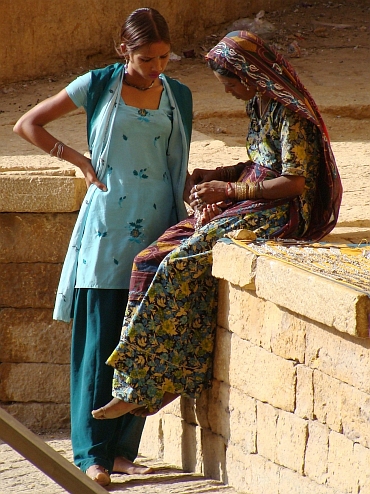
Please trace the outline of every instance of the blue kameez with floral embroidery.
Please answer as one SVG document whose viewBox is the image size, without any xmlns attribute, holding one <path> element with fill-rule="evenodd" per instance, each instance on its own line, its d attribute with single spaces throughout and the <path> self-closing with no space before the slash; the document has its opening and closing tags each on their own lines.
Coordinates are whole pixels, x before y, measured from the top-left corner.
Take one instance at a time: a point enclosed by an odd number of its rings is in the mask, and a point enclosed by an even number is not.
<svg viewBox="0 0 370 494">
<path fill-rule="evenodd" d="M 160 236 L 171 224 L 171 212 L 174 205 L 172 187 L 166 158 L 169 138 L 172 126 L 172 113 L 166 91 L 164 89 L 158 110 L 149 110 L 128 106 L 120 98 L 112 132 L 105 174 L 100 180 L 107 185 L 107 192 L 97 190 L 92 198 L 78 255 L 76 279 L 76 288 L 109 288 L 114 289 L 129 288 L 132 261 L 136 254 Z M 89 82 L 88 74 L 77 79 L 66 89 L 76 106 L 85 106 L 84 100 Z"/>
</svg>

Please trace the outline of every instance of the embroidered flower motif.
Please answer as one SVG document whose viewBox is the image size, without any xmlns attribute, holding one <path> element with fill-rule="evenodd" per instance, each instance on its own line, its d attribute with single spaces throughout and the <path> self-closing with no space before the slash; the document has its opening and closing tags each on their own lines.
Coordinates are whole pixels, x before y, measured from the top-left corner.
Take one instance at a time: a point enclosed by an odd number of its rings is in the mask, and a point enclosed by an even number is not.
<svg viewBox="0 0 370 494">
<path fill-rule="evenodd" d="M 146 117 L 150 116 L 150 113 L 145 109 L 138 109 L 138 113 L 139 115 L 138 120 L 146 122 L 147 122 L 151 121 Z"/>
<path fill-rule="evenodd" d="M 138 219 L 134 222 L 129 222 L 129 226 L 127 227 L 130 231 L 130 241 L 136 242 L 137 243 L 141 243 L 141 238 L 143 237 L 143 233 L 142 228 L 143 230 L 143 224 L 142 226 L 143 219 Z"/>
<path fill-rule="evenodd" d="M 120 208 L 124 207 L 122 205 L 122 204 L 124 200 L 125 200 L 127 196 L 123 196 L 119 198 L 118 203 Z"/>
<path fill-rule="evenodd" d="M 143 179 L 149 178 L 147 177 L 149 176 L 144 173 L 147 171 L 147 168 L 143 168 L 145 169 L 140 169 L 139 171 L 135 170 L 133 172 L 134 176 L 136 176 Z"/>
</svg>

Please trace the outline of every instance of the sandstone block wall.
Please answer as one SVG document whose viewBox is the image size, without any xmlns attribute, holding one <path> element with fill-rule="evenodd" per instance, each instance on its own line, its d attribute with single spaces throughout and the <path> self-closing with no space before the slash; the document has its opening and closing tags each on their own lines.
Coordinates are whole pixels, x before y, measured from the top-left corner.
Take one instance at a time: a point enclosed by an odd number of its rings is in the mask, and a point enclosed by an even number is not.
<svg viewBox="0 0 370 494">
<path fill-rule="evenodd" d="M 11 174 L 0 176 L 4 192 L 1 196 L 0 219 L 0 405 L 24 424 L 33 430 L 51 430 L 69 428 L 69 394 L 70 324 L 53 321 L 52 315 L 56 291 L 61 269 L 68 243 L 86 187 L 83 179 L 75 177 L 73 167 L 66 167 L 65 171 L 56 171 L 54 176 L 40 170 L 31 176 Z"/>
<path fill-rule="evenodd" d="M 102 64 L 116 54 L 114 47 L 118 41 L 121 24 L 130 12 L 140 7 L 153 7 L 160 11 L 169 23 L 173 45 L 173 49 L 181 53 L 183 49 L 198 47 L 196 42 L 203 39 L 206 34 L 211 34 L 222 25 L 226 25 L 241 17 L 247 17 L 261 9 L 272 10 L 294 4 L 297 0 L 235 0 L 231 2 L 223 0 L 191 0 L 183 1 L 153 0 L 149 1 L 133 0 L 97 0 L 93 2 L 86 0 L 66 0 L 60 2 L 45 0 L 2 1 L 1 12 L 4 22 L 0 23 L 0 38 L 4 41 L 0 54 L 0 84 L 4 84 L 43 77 L 69 70 L 97 59 Z"/>
<path fill-rule="evenodd" d="M 357 303 L 358 292 L 315 276 L 305 276 L 306 283 L 302 283 L 301 271 L 279 262 L 255 257 L 239 246 L 219 242 L 214 249 L 214 274 L 220 278 L 219 311 L 212 387 L 197 401 L 182 399 L 165 408 L 159 415 L 148 418 L 141 447 L 144 454 L 155 454 L 185 469 L 198 471 L 229 484 L 240 491 L 252 494 L 356 494 L 370 493 L 370 476 L 368 468 L 370 457 L 370 424 L 369 417 L 370 395 L 370 347 L 368 321 L 365 328 L 361 321 L 368 320 L 370 309 L 369 298 L 362 299 L 363 305 Z M 337 319 L 330 315 L 332 306 L 337 308 Z M 349 313 L 346 326 L 343 322 L 344 313 Z M 243 276 L 235 267 L 243 265 Z M 295 301 L 288 293 L 294 293 Z"/>
<path fill-rule="evenodd" d="M 360 494 L 370 492 L 370 480 L 367 467 L 370 459 L 370 341 L 368 337 L 370 301 L 364 294 L 276 261 L 256 257 L 241 247 L 221 241 L 215 246 L 213 272 L 220 280 L 220 292 L 213 386 L 196 402 L 184 399 L 176 401 L 158 415 L 148 418 L 141 446 L 141 453 L 157 456 L 188 471 L 196 471 L 229 484 L 241 491 L 253 494 L 271 493 Z M 64 188 L 65 177 L 58 171 L 54 177 L 38 172 L 44 212 L 27 212 L 34 205 L 34 198 L 27 199 L 23 187 L 7 189 L 6 211 L 0 214 L 0 405 L 33 430 L 62 429 L 69 426 L 69 363 L 70 325 L 52 320 L 53 305 L 61 267 L 69 239 L 84 192 L 84 179 L 71 175 L 67 168 L 70 184 Z M 63 194 L 46 193 L 59 187 Z"/>
</svg>

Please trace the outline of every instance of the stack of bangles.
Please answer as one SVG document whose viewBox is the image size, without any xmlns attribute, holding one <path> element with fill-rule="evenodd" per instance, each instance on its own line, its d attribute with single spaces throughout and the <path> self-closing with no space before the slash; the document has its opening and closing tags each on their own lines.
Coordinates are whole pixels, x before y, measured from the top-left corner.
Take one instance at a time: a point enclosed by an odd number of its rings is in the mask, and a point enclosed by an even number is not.
<svg viewBox="0 0 370 494">
<path fill-rule="evenodd" d="M 239 202 L 245 200 L 251 199 L 252 200 L 256 199 L 263 198 L 263 182 L 259 182 L 255 183 L 251 182 L 235 182 L 232 184 L 231 182 L 227 182 L 226 187 L 226 197 L 230 200 L 234 202 Z"/>
<path fill-rule="evenodd" d="M 58 141 L 57 141 L 54 146 L 51 150 L 49 154 L 52 157 L 56 156 L 59 160 L 63 161 L 63 157 L 64 145 L 62 142 Z M 56 154 L 54 154 L 55 152 L 56 150 Z"/>
<path fill-rule="evenodd" d="M 237 180 L 238 176 L 238 175 L 234 166 L 230 166 L 226 167 L 221 166 L 216 168 L 216 170 L 218 170 L 220 175 L 219 179 L 226 182 Z"/>
</svg>

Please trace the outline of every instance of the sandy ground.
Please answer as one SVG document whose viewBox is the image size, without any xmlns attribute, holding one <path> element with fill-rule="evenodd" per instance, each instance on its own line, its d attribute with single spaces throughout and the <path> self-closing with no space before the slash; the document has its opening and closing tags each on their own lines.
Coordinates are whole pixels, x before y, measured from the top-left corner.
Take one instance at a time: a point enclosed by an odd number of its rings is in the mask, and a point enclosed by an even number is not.
<svg viewBox="0 0 370 494">
<path fill-rule="evenodd" d="M 343 0 L 339 1 L 300 1 L 295 7 L 277 12 L 265 12 L 262 25 L 269 39 L 292 63 L 319 106 L 328 128 L 344 188 L 344 193 L 338 225 L 329 237 L 331 241 L 370 241 L 370 85 L 370 0 L 355 1 Z M 217 30 L 194 48 L 197 57 L 169 63 L 167 73 L 188 85 L 192 89 L 194 100 L 194 130 L 191 151 L 190 169 L 197 167 L 213 168 L 222 164 L 231 164 L 245 159 L 244 138 L 248 123 L 245 115 L 243 103 L 226 94 L 202 60 L 202 55 L 218 41 L 228 30 L 226 25 L 223 30 Z M 80 73 L 116 61 L 112 60 L 95 61 L 93 66 L 79 67 L 60 75 L 41 80 L 19 83 L 0 88 L 0 173 L 72 173 L 72 167 L 48 156 L 34 148 L 12 133 L 12 126 L 21 115 L 39 101 L 57 92 Z M 56 493 L 62 491 L 4 445 L 0 445 L 0 492 L 12 493 L 25 492 Z M 85 120 L 83 112 L 79 110 L 49 126 L 55 136 L 82 152 L 86 152 Z M 53 437 L 50 444 L 70 459 L 70 445 L 68 437 Z M 136 492 L 163 492 L 148 488 L 151 481 L 144 483 L 133 479 L 132 489 Z M 174 474 L 167 470 L 172 487 L 164 487 L 167 492 L 181 492 L 183 479 L 172 480 Z M 127 490 L 130 478 L 118 479 L 114 491 Z M 189 484 L 188 492 L 202 492 L 200 484 L 192 491 Z M 271 23 L 274 30 L 267 30 L 266 22 Z M 159 481 L 152 478 L 153 485 Z"/>
</svg>

